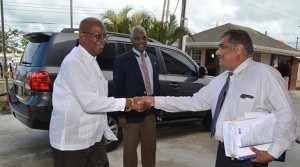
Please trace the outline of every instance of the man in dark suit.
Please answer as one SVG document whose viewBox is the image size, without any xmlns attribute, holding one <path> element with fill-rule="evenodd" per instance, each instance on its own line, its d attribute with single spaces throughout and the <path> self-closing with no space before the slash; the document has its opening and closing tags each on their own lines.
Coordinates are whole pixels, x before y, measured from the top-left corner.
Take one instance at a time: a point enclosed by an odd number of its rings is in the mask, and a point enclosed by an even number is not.
<svg viewBox="0 0 300 167">
<path fill-rule="evenodd" d="M 156 62 L 156 57 L 150 54 L 145 51 L 147 44 L 147 36 L 144 28 L 140 26 L 135 26 L 131 32 L 131 41 L 133 45 L 133 50 L 116 57 L 114 66 L 113 81 L 113 91 L 115 97 L 130 97 L 150 95 L 159 95 L 158 65 Z M 141 144 L 141 151 L 142 167 L 155 167 L 156 151 L 156 124 L 155 109 L 151 108 L 143 112 L 137 112 L 133 111 L 127 114 L 120 113 L 119 118 L 119 124 L 123 129 L 124 144 L 123 153 L 123 163 L 124 167 L 137 167 L 137 147 L 140 140 Z"/>
</svg>

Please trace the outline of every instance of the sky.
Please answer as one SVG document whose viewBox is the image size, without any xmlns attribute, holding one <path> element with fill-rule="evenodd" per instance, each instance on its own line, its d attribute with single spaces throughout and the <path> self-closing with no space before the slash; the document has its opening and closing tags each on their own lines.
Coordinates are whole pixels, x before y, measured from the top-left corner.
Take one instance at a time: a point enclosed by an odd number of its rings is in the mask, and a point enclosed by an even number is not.
<svg viewBox="0 0 300 167">
<path fill-rule="evenodd" d="M 266 33 L 273 38 L 284 42 L 292 47 L 296 47 L 297 36 L 299 39 L 298 47 L 300 44 L 300 0 L 187 0 L 187 12 L 188 28 L 193 34 L 216 27 L 216 26 L 230 23 L 251 28 L 264 34 Z M 73 5 L 73 27 L 77 29 L 81 20 L 87 17 L 96 17 L 101 19 L 100 14 L 110 9 L 117 13 L 127 5 L 133 8 L 129 14 L 140 11 L 145 11 L 161 20 L 164 0 L 34 0 L 3 0 L 4 25 L 5 29 L 12 28 L 27 32 L 48 31 L 61 31 L 62 29 L 71 27 L 70 6 L 71 1 Z M 170 0 L 169 13 L 176 15 L 178 21 L 180 20 L 182 0 Z"/>
</svg>

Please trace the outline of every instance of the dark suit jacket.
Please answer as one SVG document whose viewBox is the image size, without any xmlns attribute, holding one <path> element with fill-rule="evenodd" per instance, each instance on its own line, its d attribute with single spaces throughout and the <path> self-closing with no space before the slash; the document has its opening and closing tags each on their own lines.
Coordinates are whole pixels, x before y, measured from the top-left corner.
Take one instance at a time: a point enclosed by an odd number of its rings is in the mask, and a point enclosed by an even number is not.
<svg viewBox="0 0 300 167">
<path fill-rule="evenodd" d="M 146 90 L 142 74 L 137 60 L 136 59 L 135 54 L 132 50 L 128 52 L 118 56 L 115 58 L 113 74 L 113 93 L 114 97 L 119 98 L 121 97 L 130 98 L 137 96 L 146 96 Z M 153 95 L 159 95 L 159 85 L 158 68 L 158 64 L 155 56 L 151 55 L 152 54 L 147 53 L 151 61 L 153 70 Z M 119 112 L 119 114 L 126 114 L 127 119 L 129 123 L 139 123 L 143 121 L 145 114 L 142 112 L 132 111 L 127 113 Z"/>
</svg>

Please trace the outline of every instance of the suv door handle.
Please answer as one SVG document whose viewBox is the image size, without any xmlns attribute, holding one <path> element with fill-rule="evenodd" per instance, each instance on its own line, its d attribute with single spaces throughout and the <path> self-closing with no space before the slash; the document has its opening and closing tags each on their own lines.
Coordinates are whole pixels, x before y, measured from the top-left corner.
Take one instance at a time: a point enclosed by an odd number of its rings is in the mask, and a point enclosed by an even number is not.
<svg viewBox="0 0 300 167">
<path fill-rule="evenodd" d="M 177 83 L 173 83 L 169 84 L 170 87 L 175 88 L 177 89 L 179 86 L 179 84 Z"/>
</svg>

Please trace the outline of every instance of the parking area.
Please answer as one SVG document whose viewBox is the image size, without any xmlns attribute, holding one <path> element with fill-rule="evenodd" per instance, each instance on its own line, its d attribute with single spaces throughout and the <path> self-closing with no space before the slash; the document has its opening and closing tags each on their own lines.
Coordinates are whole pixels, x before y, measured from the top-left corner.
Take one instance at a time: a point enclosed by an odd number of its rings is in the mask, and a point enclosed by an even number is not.
<svg viewBox="0 0 300 167">
<path fill-rule="evenodd" d="M 214 166 L 216 152 L 217 146 L 217 142 L 210 138 L 210 134 L 208 132 L 204 132 L 200 122 L 186 122 L 184 123 L 177 123 L 161 125 L 157 126 L 157 167 L 197 167 L 201 166 L 210 167 Z M 0 114 L 0 167 L 53 167 L 51 153 L 49 145 L 48 131 L 29 129 L 23 125 L 10 114 Z M 286 162 L 273 162 L 268 166 L 273 167 L 279 167 L 283 166 L 288 167 L 294 167 L 299 166 L 300 161 L 299 157 L 300 153 L 300 145 L 295 142 L 292 149 L 287 152 Z M 122 145 L 108 154 L 111 167 L 122 167 Z M 300 136 L 300 91 L 292 91 L 291 94 L 295 107 L 296 114 L 298 119 L 297 135 Z"/>
</svg>

